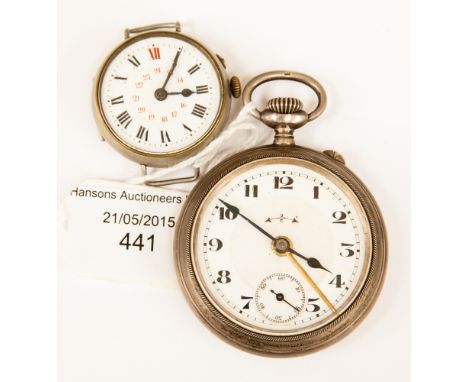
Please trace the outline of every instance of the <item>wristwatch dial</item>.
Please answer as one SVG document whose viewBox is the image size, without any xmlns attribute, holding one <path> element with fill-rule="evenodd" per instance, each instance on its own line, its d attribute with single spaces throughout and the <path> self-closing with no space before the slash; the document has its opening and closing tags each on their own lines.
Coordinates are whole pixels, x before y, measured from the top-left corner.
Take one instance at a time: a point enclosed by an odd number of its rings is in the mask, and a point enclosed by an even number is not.
<svg viewBox="0 0 468 382">
<path fill-rule="evenodd" d="M 192 40 L 175 34 L 167 34 L 136 39 L 123 44 L 106 62 L 98 87 L 98 99 L 103 119 L 116 137 L 127 146 L 138 151 L 153 154 L 165 154 L 181 152 L 197 143 L 210 131 L 220 111 L 222 100 L 222 79 L 214 59 L 207 51 Z"/>
<path fill-rule="evenodd" d="M 316 165 L 297 159 L 277 159 L 258 160 L 240 167 L 219 181 L 203 200 L 196 218 L 192 234 L 193 240 L 192 257 L 197 277 L 204 291 L 214 306 L 231 320 L 246 328 L 259 333 L 281 336 L 302 333 L 320 328 L 340 315 L 352 302 L 361 288 L 368 271 L 370 259 L 370 245 L 369 226 L 362 208 L 355 196 L 343 181 Z M 308 274 L 301 273 L 285 253 L 279 253 L 269 235 L 275 238 L 283 238 L 297 253 L 292 256 Z M 322 297 L 307 279 L 308 275 L 324 295 Z"/>
</svg>

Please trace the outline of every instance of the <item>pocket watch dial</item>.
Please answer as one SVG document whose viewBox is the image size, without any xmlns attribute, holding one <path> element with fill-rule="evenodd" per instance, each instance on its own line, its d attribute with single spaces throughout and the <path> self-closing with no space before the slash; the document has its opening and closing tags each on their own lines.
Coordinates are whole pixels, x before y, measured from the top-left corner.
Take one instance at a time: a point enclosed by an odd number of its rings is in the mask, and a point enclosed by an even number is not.
<svg viewBox="0 0 468 382">
<path fill-rule="evenodd" d="M 126 45 L 107 62 L 101 79 L 98 96 L 102 113 L 107 125 L 122 142 L 133 149 L 147 153 L 164 154 L 182 151 L 198 142 L 210 131 L 220 111 L 222 95 L 222 80 L 212 58 L 201 48 L 183 39 L 170 36 L 150 36 Z"/>
<path fill-rule="evenodd" d="M 315 330 L 335 319 L 353 302 L 362 286 L 368 271 L 370 259 L 370 244 L 369 226 L 361 205 L 347 185 L 331 173 L 312 163 L 292 158 L 269 158 L 255 161 L 238 168 L 219 181 L 203 201 L 196 216 L 192 236 L 192 259 L 197 279 L 208 298 L 222 314 L 242 326 L 259 333 L 274 335 L 290 335 Z"/>
</svg>

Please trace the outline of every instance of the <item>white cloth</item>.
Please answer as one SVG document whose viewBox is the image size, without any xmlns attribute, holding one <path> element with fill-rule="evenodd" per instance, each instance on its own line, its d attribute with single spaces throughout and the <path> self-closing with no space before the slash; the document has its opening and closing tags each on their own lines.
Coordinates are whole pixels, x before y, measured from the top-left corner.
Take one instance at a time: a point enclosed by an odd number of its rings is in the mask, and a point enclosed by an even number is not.
<svg viewBox="0 0 468 382">
<path fill-rule="evenodd" d="M 225 128 L 221 134 L 202 150 L 195 155 L 173 166 L 162 169 L 158 169 L 150 174 L 127 180 L 126 182 L 132 184 L 143 184 L 147 181 L 152 181 L 168 175 L 177 171 L 191 166 L 196 168 L 200 168 L 206 164 L 205 170 L 207 171 L 226 158 L 237 152 L 266 143 L 268 135 L 260 133 L 264 126 L 251 115 L 250 112 L 254 106 L 251 103 L 244 106 L 237 117 Z"/>
</svg>

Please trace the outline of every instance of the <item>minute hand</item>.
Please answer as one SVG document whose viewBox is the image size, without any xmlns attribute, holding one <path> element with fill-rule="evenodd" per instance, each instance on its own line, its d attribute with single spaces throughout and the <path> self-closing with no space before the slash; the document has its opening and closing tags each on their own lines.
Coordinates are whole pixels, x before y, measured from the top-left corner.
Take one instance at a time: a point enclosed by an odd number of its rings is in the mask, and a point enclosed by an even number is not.
<svg viewBox="0 0 468 382">
<path fill-rule="evenodd" d="M 276 239 L 275 237 L 270 234 L 251 220 L 244 215 L 240 212 L 239 208 L 224 201 L 220 199 L 219 199 L 221 203 L 223 203 L 228 210 L 235 216 L 240 216 L 249 223 L 255 228 L 273 241 L 277 240 Z"/>
<path fill-rule="evenodd" d="M 317 258 L 311 257 L 308 258 L 299 253 L 294 249 L 289 247 L 287 250 L 291 253 L 305 260 L 306 260 L 308 265 L 313 268 L 317 268 L 322 269 L 330 273 L 332 273 L 332 272 L 323 266 Z"/>
<path fill-rule="evenodd" d="M 273 241 L 277 240 L 276 238 L 254 222 L 240 212 L 239 208 L 220 199 L 221 204 L 222 202 L 228 210 L 235 216 L 240 216 L 255 228 Z M 322 266 L 320 262 L 316 258 L 312 257 L 308 258 L 291 248 L 288 248 L 287 251 L 302 259 L 306 261 L 309 267 L 322 269 L 328 272 L 333 273 L 329 271 L 329 270 Z"/>
<path fill-rule="evenodd" d="M 166 86 L 173 73 L 176 66 L 177 66 L 178 60 L 182 50 L 182 48 L 180 48 L 177 52 L 174 59 L 171 67 L 168 73 L 163 85 L 162 84 L 162 89 L 165 89 Z"/>
</svg>

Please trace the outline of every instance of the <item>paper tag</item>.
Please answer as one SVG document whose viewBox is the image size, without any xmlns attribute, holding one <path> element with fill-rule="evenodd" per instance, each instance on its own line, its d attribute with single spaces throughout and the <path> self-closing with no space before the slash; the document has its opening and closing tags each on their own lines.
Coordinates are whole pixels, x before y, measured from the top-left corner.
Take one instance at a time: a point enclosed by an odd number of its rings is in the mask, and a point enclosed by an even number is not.
<svg viewBox="0 0 468 382">
<path fill-rule="evenodd" d="M 62 221 L 60 228 L 60 266 L 63 270 L 76 273 L 81 276 L 116 282 L 147 284 L 163 288 L 173 289 L 178 287 L 173 261 L 173 239 L 175 223 L 182 205 L 186 198 L 188 192 L 158 188 L 132 185 L 115 182 L 96 180 L 89 180 L 69 191 L 61 208 Z"/>
</svg>

